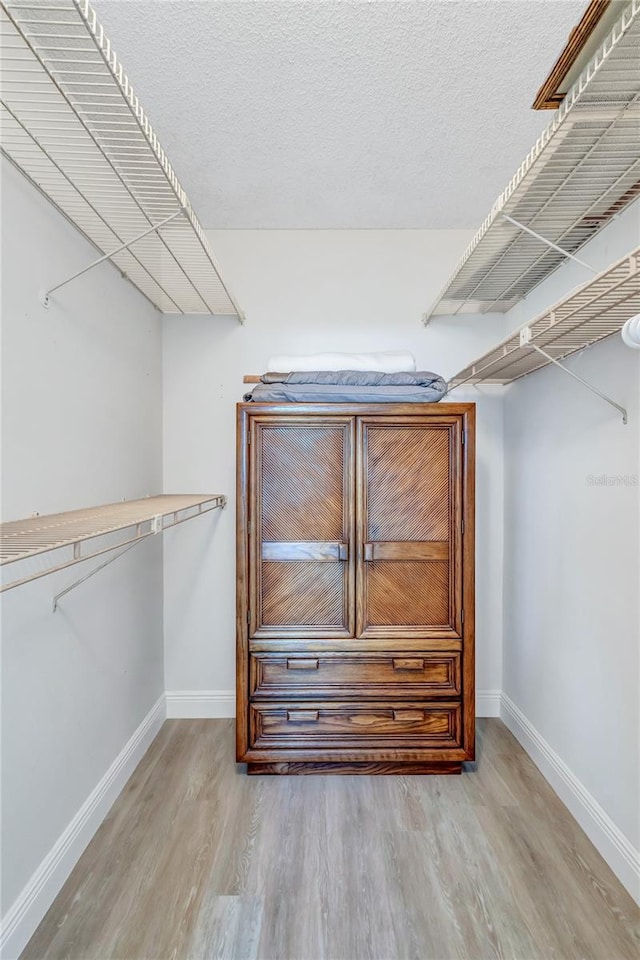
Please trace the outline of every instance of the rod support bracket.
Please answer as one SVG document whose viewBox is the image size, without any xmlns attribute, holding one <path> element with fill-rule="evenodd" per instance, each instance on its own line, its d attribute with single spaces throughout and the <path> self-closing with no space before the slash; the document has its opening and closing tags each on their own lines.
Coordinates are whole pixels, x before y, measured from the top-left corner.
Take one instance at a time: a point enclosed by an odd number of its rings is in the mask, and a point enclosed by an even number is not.
<svg viewBox="0 0 640 960">
<path fill-rule="evenodd" d="M 586 380 L 581 377 L 533 342 L 531 327 L 527 326 L 520 330 L 519 336 L 520 346 L 523 347 L 527 346 L 536 351 L 547 360 L 556 366 L 573 379 L 581 383 L 584 387 L 614 408 L 622 415 L 622 421 L 625 426 L 628 422 L 628 414 L 626 409 Z"/>
<path fill-rule="evenodd" d="M 118 552 L 112 555 L 105 561 L 94 568 L 85 575 L 72 583 L 53 597 L 52 606 L 52 612 L 55 613 L 58 609 L 59 600 L 77 587 L 93 577 L 96 573 L 100 572 L 135 546 L 138 541 L 136 540 L 126 546 Z"/>
<path fill-rule="evenodd" d="M 591 272 L 596 275 L 599 271 L 576 256 L 561 247 L 527 226 L 516 220 L 507 214 L 502 212 L 503 219 L 510 223 L 518 229 L 530 235 L 552 249 L 554 249 L 565 257 L 572 260 Z"/>
<path fill-rule="evenodd" d="M 158 223 L 152 225 L 136 236 L 103 255 L 86 266 L 49 289 L 40 297 L 45 308 L 50 305 L 50 295 L 64 286 L 83 275 L 97 266 L 107 261 L 111 261 L 114 256 L 129 249 L 133 244 L 155 232 L 178 217 L 187 213 L 187 207 L 183 204 L 170 215 Z M 126 278 L 126 273 L 122 274 Z"/>
</svg>

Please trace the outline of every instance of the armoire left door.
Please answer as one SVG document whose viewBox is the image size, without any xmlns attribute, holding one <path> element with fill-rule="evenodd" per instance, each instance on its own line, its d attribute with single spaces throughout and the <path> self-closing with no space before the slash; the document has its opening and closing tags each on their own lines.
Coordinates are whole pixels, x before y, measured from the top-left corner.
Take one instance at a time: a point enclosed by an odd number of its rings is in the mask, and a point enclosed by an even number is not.
<svg viewBox="0 0 640 960">
<path fill-rule="evenodd" d="M 249 439 L 251 450 L 250 462 L 249 547 L 249 637 L 290 639 L 329 638 L 353 638 L 355 626 L 354 582 L 355 578 L 353 465 L 355 417 L 310 418 L 289 416 L 261 421 L 260 417 L 252 417 Z"/>
</svg>

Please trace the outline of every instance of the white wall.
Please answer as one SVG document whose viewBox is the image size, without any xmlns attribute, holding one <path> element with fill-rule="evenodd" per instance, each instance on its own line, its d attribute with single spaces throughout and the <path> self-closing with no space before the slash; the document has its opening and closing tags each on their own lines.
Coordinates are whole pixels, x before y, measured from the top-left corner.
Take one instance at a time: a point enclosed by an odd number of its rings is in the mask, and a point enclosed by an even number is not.
<svg viewBox="0 0 640 960">
<path fill-rule="evenodd" d="M 4 520 L 147 495 L 161 490 L 161 327 L 158 313 L 111 265 L 102 265 L 61 292 L 49 311 L 40 306 L 38 292 L 95 259 L 97 253 L 11 165 L 2 160 L 2 511 Z M 42 861 L 163 691 L 162 548 L 159 540 L 140 545 L 64 599 L 55 615 L 50 608 L 53 594 L 91 568 L 85 563 L 2 594 L 2 912 L 5 916 Z"/>
<path fill-rule="evenodd" d="M 504 692 L 515 708 L 504 715 L 517 732 L 527 721 L 546 743 L 532 744 L 542 765 L 548 764 L 564 799 L 621 878 L 637 896 L 640 888 L 638 873 L 640 770 L 639 646 L 640 544 L 640 352 L 627 349 L 617 335 L 571 358 L 566 365 L 629 409 L 629 424 L 624 426 L 618 413 L 554 367 L 517 382 L 505 391 L 505 537 Z M 603 268 L 640 244 L 640 208 L 637 203 L 609 226 L 579 254 L 596 268 Z M 573 263 L 560 269 L 506 318 L 510 324 L 521 323 L 589 276 Z M 604 486 L 591 478 L 614 478 Z M 578 799 L 581 784 L 589 796 Z"/>
<path fill-rule="evenodd" d="M 174 703 L 175 713 L 233 713 L 235 568 L 234 517 L 235 461 L 235 405 L 243 395 L 242 374 L 264 372 L 270 353 L 333 350 L 376 350 L 409 348 L 421 367 L 451 375 L 501 336 L 505 318 L 460 318 L 451 323 L 436 318 L 426 330 L 420 320 L 469 240 L 468 231 L 212 231 L 210 237 L 223 270 L 248 317 L 245 327 L 227 318 L 170 317 L 164 319 L 164 490 L 204 490 L 229 494 L 229 507 L 217 520 L 215 533 L 205 523 L 194 524 L 179 538 L 165 541 L 165 592 L 166 682 L 171 716 L 173 691 L 219 691 L 222 702 L 203 696 L 179 697 Z M 478 685 L 481 690 L 499 690 L 501 678 L 502 559 L 502 404 L 500 392 L 472 390 L 456 392 L 456 399 L 478 401 L 478 609 L 477 613 Z"/>
</svg>

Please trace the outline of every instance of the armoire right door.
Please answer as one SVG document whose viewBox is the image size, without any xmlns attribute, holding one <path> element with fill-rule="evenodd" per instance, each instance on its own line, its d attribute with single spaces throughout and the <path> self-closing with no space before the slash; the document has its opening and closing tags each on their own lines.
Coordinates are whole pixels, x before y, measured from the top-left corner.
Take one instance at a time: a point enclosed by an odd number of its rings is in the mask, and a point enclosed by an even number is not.
<svg viewBox="0 0 640 960">
<path fill-rule="evenodd" d="M 462 637 L 462 539 L 463 535 L 462 472 L 464 432 L 459 417 L 410 418 L 376 416 L 359 418 L 358 464 L 356 486 L 358 526 L 357 609 L 356 635 L 365 638 L 389 638 L 458 639 Z"/>
</svg>

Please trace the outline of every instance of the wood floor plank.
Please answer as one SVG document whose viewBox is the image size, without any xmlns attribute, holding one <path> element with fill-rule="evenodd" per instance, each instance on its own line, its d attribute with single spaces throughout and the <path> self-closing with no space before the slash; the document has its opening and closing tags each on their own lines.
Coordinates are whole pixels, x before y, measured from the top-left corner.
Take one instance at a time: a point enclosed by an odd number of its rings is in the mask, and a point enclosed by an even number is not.
<svg viewBox="0 0 640 960">
<path fill-rule="evenodd" d="M 327 871 L 329 880 L 325 921 L 329 957 L 375 958 L 380 957 L 394 958 L 396 954 L 393 931 L 393 892 L 385 883 L 385 833 L 394 822 L 394 809 L 386 802 L 390 777 L 327 777 L 327 835 L 326 839 Z"/>
<path fill-rule="evenodd" d="M 640 953 L 640 912 L 522 748 L 498 719 L 479 723 L 479 760 L 460 777 L 395 776 L 247 777 L 234 762 L 233 723 L 226 720 L 171 720 L 165 724 L 24 951 L 21 960 L 369 960 L 636 960 Z"/>
<path fill-rule="evenodd" d="M 447 957 L 464 958 L 466 954 L 463 932 L 457 923 L 454 906 L 446 886 L 434 882 L 437 874 L 425 832 L 389 832 L 385 837 L 386 855 L 386 870 L 385 881 L 391 893 L 392 902 L 391 919 L 393 934 L 393 959 L 405 957 L 417 960 L 427 957 Z"/>
<path fill-rule="evenodd" d="M 263 894 L 265 899 L 259 947 L 259 957 L 280 957 L 284 960 L 308 956 L 322 958 L 327 956 L 322 921 L 326 871 L 324 860 L 327 851 L 323 841 L 325 833 L 325 777 L 284 777 L 279 788 L 267 781 L 261 820 L 252 853 L 251 867 L 247 880 L 247 891 L 255 895 Z"/>
<path fill-rule="evenodd" d="M 200 907 L 198 919 L 191 936 L 187 954 L 190 960 L 226 960 L 231 957 L 241 960 L 259 960 L 258 948 L 263 909 L 263 899 L 231 896 L 206 895 L 203 899 Z"/>
</svg>

